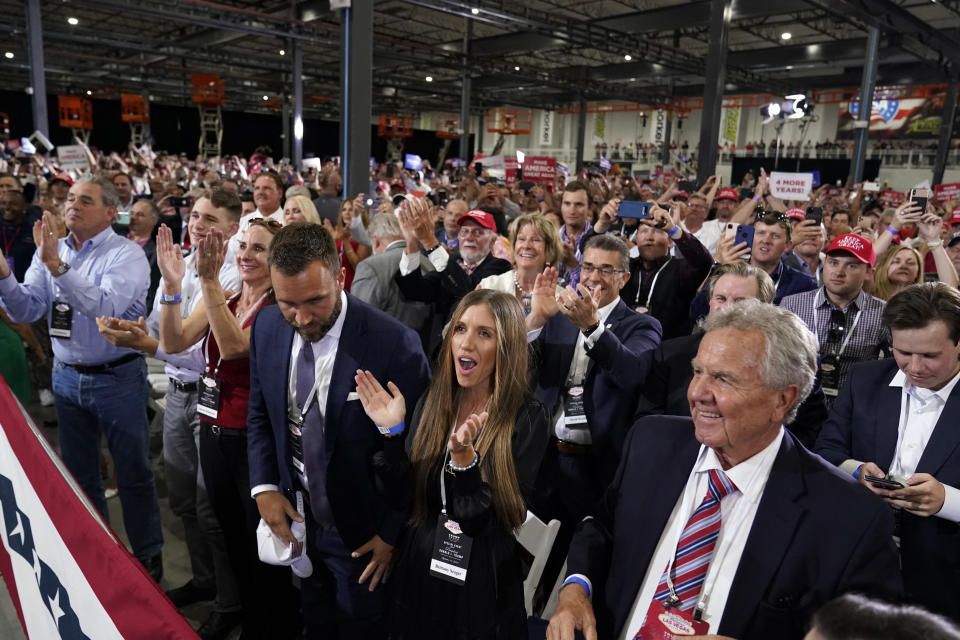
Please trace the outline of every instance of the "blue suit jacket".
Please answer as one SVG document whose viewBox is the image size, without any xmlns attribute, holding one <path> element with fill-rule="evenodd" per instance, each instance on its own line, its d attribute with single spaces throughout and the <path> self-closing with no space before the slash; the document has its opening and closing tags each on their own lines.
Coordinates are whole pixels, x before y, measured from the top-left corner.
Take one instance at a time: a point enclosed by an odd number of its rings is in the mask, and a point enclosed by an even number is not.
<svg viewBox="0 0 960 640">
<path fill-rule="evenodd" d="M 716 633 L 742 640 L 800 640 L 805 635 L 811 615 L 826 602 L 843 593 L 854 591 L 893 600 L 902 593 L 894 544 L 892 512 L 851 479 L 802 447 L 792 434 L 786 433 L 766 484 Z M 620 636 L 668 519 L 682 493 L 700 450 L 691 418 L 653 416 L 638 420 L 628 435 L 621 463 L 595 518 L 582 522 L 571 545 L 566 574 L 585 574 L 594 585 L 593 603 L 601 639 Z"/>
<path fill-rule="evenodd" d="M 360 547 L 376 534 L 389 543 L 395 545 L 407 515 L 390 508 L 375 485 L 372 463 L 373 454 L 382 449 L 382 437 L 376 427 L 367 417 L 359 400 L 348 401 L 348 394 L 356 389 L 354 378 L 357 369 L 369 370 L 384 386 L 389 379 L 398 386 L 406 399 L 408 418 L 429 380 L 429 368 L 416 333 L 385 314 L 348 295 L 344 328 L 339 342 L 324 414 L 327 462 L 326 490 L 337 529 L 350 550 Z M 256 317 L 252 328 L 250 346 L 251 386 L 248 407 L 248 451 L 251 487 L 263 484 L 275 484 L 287 493 L 294 488 L 291 459 L 287 438 L 287 392 L 293 332 L 275 305 L 264 308 Z"/>
<path fill-rule="evenodd" d="M 816 451 L 830 462 L 838 465 L 849 459 L 875 463 L 885 471 L 890 471 L 898 439 L 902 388 L 888 386 L 899 369 L 893 358 L 854 365 L 817 440 Z M 960 621 L 960 525 L 935 516 L 921 517 L 900 511 L 900 528 L 902 569 L 907 598 L 928 608 Z M 953 389 L 919 461 L 916 472 L 930 474 L 945 485 L 960 488 L 960 384 Z"/>
<path fill-rule="evenodd" d="M 660 341 L 662 330 L 660 323 L 653 317 L 636 313 L 620 299 L 608 317 L 604 330 L 593 347 L 587 352 L 591 362 L 584 384 L 584 403 L 592 438 L 591 452 L 594 458 L 601 488 L 606 487 L 618 464 L 623 441 L 632 420 L 637 394 L 647 372 L 645 360 Z M 573 357 L 579 330 L 568 318 L 559 313 L 548 320 L 534 344 L 537 373 L 536 395 L 551 416 L 560 399 Z"/>
</svg>

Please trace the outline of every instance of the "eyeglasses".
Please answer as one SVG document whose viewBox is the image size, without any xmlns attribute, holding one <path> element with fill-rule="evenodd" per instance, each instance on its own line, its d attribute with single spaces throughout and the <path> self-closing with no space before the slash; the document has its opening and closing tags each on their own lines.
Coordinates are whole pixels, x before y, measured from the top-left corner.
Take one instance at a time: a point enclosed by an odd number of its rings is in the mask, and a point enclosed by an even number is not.
<svg viewBox="0 0 960 640">
<path fill-rule="evenodd" d="M 846 317 L 844 313 L 838 309 L 833 309 L 830 317 L 831 325 L 827 335 L 827 343 L 839 344 L 842 340 L 846 330 Z"/>
<path fill-rule="evenodd" d="M 625 272 L 625 270 L 615 268 L 609 265 L 597 266 L 587 262 L 584 262 L 581 266 L 581 274 L 588 275 L 598 271 L 603 277 L 611 277 L 615 274 L 620 274 Z"/>
<path fill-rule="evenodd" d="M 765 224 L 772 225 L 781 222 L 791 223 L 791 219 L 783 213 L 778 211 L 764 211 L 757 219 Z"/>
<path fill-rule="evenodd" d="M 488 230 L 482 227 L 461 227 L 459 230 L 458 235 L 465 238 L 470 237 L 476 238 L 480 238 L 484 236 Z"/>
<path fill-rule="evenodd" d="M 272 229 L 280 229 L 283 225 L 279 222 L 273 219 L 269 218 L 254 218 L 249 221 L 249 226 L 257 226 L 266 227 Z"/>
</svg>

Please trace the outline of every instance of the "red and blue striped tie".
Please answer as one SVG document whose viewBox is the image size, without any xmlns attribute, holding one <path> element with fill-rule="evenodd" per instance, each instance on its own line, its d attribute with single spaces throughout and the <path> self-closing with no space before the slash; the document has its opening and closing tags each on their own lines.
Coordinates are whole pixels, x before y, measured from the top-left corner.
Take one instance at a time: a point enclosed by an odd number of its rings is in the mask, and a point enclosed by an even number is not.
<svg viewBox="0 0 960 640">
<path fill-rule="evenodd" d="M 699 506 L 691 516 L 680 535 L 671 574 L 671 578 L 679 603 L 674 606 L 681 611 L 692 611 L 697 603 L 721 528 L 721 500 L 729 494 L 738 490 L 734 483 L 720 470 L 712 468 L 709 472 L 709 485 L 707 494 Z M 671 596 L 667 581 L 668 566 L 660 580 L 654 598 L 665 603 Z"/>
</svg>

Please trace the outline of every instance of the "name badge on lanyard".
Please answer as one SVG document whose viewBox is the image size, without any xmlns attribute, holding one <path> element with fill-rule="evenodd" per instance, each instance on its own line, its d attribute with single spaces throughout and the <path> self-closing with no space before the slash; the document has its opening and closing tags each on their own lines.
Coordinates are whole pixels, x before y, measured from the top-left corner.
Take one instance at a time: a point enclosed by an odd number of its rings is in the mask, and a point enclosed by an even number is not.
<svg viewBox="0 0 960 640">
<path fill-rule="evenodd" d="M 61 300 L 55 300 L 52 305 L 49 332 L 52 337 L 68 339 L 72 336 L 72 325 L 73 311 L 71 305 Z"/>
<path fill-rule="evenodd" d="M 674 608 L 668 608 L 659 600 L 653 599 L 635 640 L 672 640 L 677 636 L 683 636 L 706 635 L 709 629 L 709 623 L 702 620 L 696 620 L 690 612 L 684 612 Z"/>
<path fill-rule="evenodd" d="M 564 425 L 583 425 L 587 423 L 587 418 L 585 413 L 584 398 L 584 388 L 581 386 L 574 386 L 564 390 Z"/>
<path fill-rule="evenodd" d="M 215 375 L 205 374 L 200 377 L 201 384 L 198 397 L 197 410 L 199 414 L 215 420 L 218 415 L 222 385 L 222 381 Z"/>
<path fill-rule="evenodd" d="M 431 575 L 461 587 L 465 583 L 472 544 L 472 538 L 463 533 L 459 524 L 442 511 L 439 515 L 435 535 L 435 541 L 430 564 L 430 571 Z"/>
</svg>

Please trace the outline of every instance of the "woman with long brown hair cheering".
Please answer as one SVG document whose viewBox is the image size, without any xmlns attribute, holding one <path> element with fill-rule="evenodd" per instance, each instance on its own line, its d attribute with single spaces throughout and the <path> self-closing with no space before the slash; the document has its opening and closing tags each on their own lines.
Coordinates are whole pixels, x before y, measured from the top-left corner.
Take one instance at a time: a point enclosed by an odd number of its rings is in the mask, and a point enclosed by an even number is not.
<svg viewBox="0 0 960 640">
<path fill-rule="evenodd" d="M 526 637 L 526 617 L 522 591 L 523 573 L 514 533 L 526 519 L 526 506 L 548 438 L 547 412 L 531 394 L 527 377 L 527 344 L 523 310 L 514 295 L 479 289 L 465 296 L 454 312 L 442 345 L 435 377 L 415 409 L 410 427 L 404 430 L 405 400 L 393 382 L 388 382 L 389 393 L 367 372 L 357 371 L 357 389 L 366 412 L 385 435 L 384 452 L 375 465 L 385 488 L 397 495 L 396 487 L 412 487 L 411 524 L 403 541 L 397 567 L 390 624 L 391 638 L 487 638 L 492 639 Z"/>
</svg>

